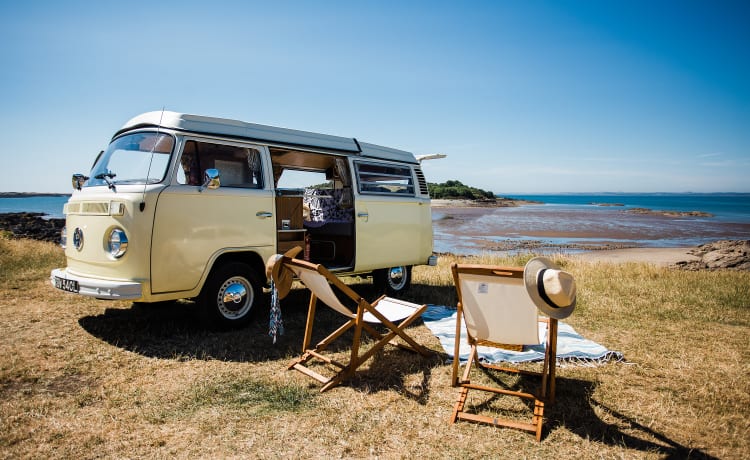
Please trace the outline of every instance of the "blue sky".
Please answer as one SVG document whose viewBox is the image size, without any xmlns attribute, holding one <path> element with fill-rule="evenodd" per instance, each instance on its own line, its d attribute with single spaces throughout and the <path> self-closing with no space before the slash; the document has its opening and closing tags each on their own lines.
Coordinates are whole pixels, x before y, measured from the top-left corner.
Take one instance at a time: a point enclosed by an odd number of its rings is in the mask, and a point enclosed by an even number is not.
<svg viewBox="0 0 750 460">
<path fill-rule="evenodd" d="M 440 152 L 448 158 L 424 163 L 425 174 L 431 183 L 454 179 L 501 194 L 577 192 L 750 192 L 750 7 L 750 2 L 647 1 L 335 2 L 252 2 L 215 0 L 169 2 L 3 2 L 0 6 L 0 123 L 4 172 L 0 191 L 70 192 L 70 174 L 88 171 L 95 156 L 129 117 L 147 111 L 165 109 L 339 135 L 422 154 Z"/>
</svg>

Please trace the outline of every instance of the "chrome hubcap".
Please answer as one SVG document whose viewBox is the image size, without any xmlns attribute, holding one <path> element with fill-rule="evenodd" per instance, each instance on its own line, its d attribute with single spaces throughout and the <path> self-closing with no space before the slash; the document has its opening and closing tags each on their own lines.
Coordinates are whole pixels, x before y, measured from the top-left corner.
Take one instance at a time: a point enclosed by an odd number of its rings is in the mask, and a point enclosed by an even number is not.
<svg viewBox="0 0 750 460">
<path fill-rule="evenodd" d="M 222 315 L 229 319 L 240 317 L 245 315 L 251 307 L 253 302 L 253 293 L 251 285 L 245 278 L 239 277 L 232 277 L 223 284 L 217 295 L 217 306 Z"/>
<path fill-rule="evenodd" d="M 406 282 L 405 272 L 403 267 L 393 267 L 388 270 L 387 278 L 388 282 L 392 289 L 399 290 L 403 288 Z"/>
</svg>

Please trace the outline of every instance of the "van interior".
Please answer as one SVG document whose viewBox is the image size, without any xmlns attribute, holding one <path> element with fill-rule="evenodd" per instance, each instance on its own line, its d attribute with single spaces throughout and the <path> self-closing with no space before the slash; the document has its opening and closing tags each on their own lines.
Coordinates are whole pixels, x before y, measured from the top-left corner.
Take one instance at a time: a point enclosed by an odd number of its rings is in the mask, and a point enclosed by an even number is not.
<svg viewBox="0 0 750 460">
<path fill-rule="evenodd" d="M 319 263 L 332 270 L 345 270 L 354 268 L 355 240 L 354 206 L 350 171 L 346 157 L 271 147 L 270 151 L 273 169 L 278 239 L 278 252 L 283 253 L 296 246 L 304 248 L 304 258 L 314 263 Z"/>
</svg>

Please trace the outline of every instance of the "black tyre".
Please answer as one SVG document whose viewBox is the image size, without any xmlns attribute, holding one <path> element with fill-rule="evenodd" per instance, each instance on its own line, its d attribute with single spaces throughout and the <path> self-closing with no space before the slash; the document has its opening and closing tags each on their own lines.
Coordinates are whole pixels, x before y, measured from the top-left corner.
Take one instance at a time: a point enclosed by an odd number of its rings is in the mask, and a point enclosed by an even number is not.
<svg viewBox="0 0 750 460">
<path fill-rule="evenodd" d="M 215 267 L 206 282 L 200 296 L 199 301 L 206 317 L 212 326 L 224 329 L 240 327 L 245 325 L 252 319 L 252 315 L 262 301 L 262 289 L 257 276 L 248 265 L 240 262 L 231 262 L 218 267 Z"/>
<path fill-rule="evenodd" d="M 373 274 L 373 281 L 376 287 L 389 296 L 396 296 L 407 291 L 411 284 L 411 276 L 412 266 L 398 266 L 385 269 L 376 270 Z"/>
</svg>

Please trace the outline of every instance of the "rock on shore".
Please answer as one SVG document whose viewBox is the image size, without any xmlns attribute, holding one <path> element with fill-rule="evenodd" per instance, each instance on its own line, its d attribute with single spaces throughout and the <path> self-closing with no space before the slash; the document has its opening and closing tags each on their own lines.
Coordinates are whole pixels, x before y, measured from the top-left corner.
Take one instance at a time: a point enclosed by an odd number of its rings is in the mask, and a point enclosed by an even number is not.
<svg viewBox="0 0 750 460">
<path fill-rule="evenodd" d="M 743 270 L 750 270 L 750 240 L 722 240 L 701 245 L 688 252 L 700 258 L 698 260 L 677 262 L 673 267 L 688 270 L 715 270 L 720 269 Z"/>
<path fill-rule="evenodd" d="M 60 233 L 65 224 L 65 219 L 53 218 L 45 219 L 43 213 L 38 213 L 25 212 L 21 213 L 10 213 L 0 214 L 0 231 L 6 231 L 11 233 L 14 238 L 26 238 L 38 240 L 54 242 L 56 243 L 60 241 Z"/>
</svg>

